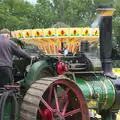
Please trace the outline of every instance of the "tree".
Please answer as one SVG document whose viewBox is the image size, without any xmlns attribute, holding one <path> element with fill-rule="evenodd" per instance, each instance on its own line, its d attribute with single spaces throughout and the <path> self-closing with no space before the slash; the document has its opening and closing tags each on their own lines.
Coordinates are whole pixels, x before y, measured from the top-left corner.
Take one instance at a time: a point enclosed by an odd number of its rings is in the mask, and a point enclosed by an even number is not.
<svg viewBox="0 0 120 120">
<path fill-rule="evenodd" d="M 28 28 L 30 26 L 28 22 L 29 17 L 30 19 L 30 14 L 28 13 L 30 13 L 32 9 L 32 5 L 30 3 L 26 2 L 25 2 L 22 0 L 1 0 L 0 5 L 0 28 L 7 28 L 11 30 L 19 29 Z"/>
<path fill-rule="evenodd" d="M 39 0 L 41 1 L 37 1 L 39 2 L 34 6 L 32 10 L 30 24 L 31 22 L 31 27 L 34 28 L 45 28 L 49 27 L 55 23 L 56 21 L 57 23 L 55 13 L 53 12 L 51 8 L 51 4 L 49 0 Z"/>
</svg>

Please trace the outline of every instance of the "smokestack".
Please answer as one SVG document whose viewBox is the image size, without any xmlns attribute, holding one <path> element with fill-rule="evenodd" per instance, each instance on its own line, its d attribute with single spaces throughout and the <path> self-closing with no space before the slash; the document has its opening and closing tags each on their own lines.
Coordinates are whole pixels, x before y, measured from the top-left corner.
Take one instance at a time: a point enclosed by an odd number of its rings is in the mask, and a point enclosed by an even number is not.
<svg viewBox="0 0 120 120">
<path fill-rule="evenodd" d="M 115 78 L 115 76 L 112 71 L 112 61 L 111 57 L 112 53 L 112 16 L 114 12 L 115 9 L 111 8 L 113 7 L 103 6 L 99 6 L 101 7 L 97 8 L 97 10 L 102 18 L 102 20 L 99 26 L 100 30 L 100 57 L 102 65 L 102 68 L 106 76 L 108 76 L 112 78 Z"/>
</svg>

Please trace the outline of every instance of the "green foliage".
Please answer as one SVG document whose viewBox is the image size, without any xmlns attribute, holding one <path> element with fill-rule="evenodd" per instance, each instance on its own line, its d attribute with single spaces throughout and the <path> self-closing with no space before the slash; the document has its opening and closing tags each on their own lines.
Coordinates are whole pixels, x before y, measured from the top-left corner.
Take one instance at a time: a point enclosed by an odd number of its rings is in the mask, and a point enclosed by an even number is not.
<svg viewBox="0 0 120 120">
<path fill-rule="evenodd" d="M 40 2 L 34 6 L 31 13 L 31 17 L 30 21 L 32 29 L 33 28 L 44 28 L 48 27 L 52 25 L 56 19 L 56 17 L 53 11 L 52 10 L 50 5 L 51 5 L 49 0 L 40 0 Z"/>
<path fill-rule="evenodd" d="M 29 24 L 28 23 L 28 19 L 30 18 L 30 14 L 29 14 L 32 10 L 32 5 L 29 3 L 25 2 L 22 0 L 1 0 L 0 3 L 0 28 L 7 28 L 11 30 L 20 29 L 28 28 L 31 25 Z"/>
<path fill-rule="evenodd" d="M 89 27 L 94 20 L 96 16 L 96 9 L 99 4 L 104 4 L 102 3 L 108 4 L 113 3 L 113 0 L 70 0 L 39 0 L 37 1 L 38 3 L 34 5 L 29 4 L 31 3 L 25 2 L 23 1 L 25 0 L 0 0 L 0 28 L 2 28 L 6 27 L 11 30 L 19 29 L 32 28 L 46 28 L 50 27 L 58 22 L 60 22 L 64 23 L 69 26 L 74 27 Z"/>
<path fill-rule="evenodd" d="M 3 28 L 7 28 L 11 30 L 23 29 L 42 28 L 47 28 L 53 26 L 57 23 L 63 23 L 67 25 L 65 26 L 76 27 L 90 27 L 91 23 L 95 20 L 96 16 L 96 8 L 101 4 L 113 4 L 113 5 L 116 9 L 116 11 L 113 18 L 113 34 L 114 44 L 118 49 L 119 51 L 120 45 L 120 32 L 119 34 L 120 28 L 120 16 L 119 18 L 120 12 L 120 0 L 37 0 L 37 4 L 33 5 L 28 2 L 26 2 L 23 0 L 0 0 L 0 29 Z"/>
</svg>

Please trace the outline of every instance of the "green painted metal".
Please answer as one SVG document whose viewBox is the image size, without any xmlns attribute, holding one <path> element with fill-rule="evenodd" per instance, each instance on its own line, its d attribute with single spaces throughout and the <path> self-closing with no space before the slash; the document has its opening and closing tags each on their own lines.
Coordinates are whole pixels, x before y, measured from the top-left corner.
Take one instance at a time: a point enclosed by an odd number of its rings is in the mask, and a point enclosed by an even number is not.
<svg viewBox="0 0 120 120">
<path fill-rule="evenodd" d="M 5 106 L 5 108 L 4 112 L 5 110 L 4 115 L 4 120 L 9 120 L 9 116 L 11 109 L 11 103 L 9 102 L 7 102 Z"/>
<path fill-rule="evenodd" d="M 5 104 L 4 113 L 4 120 L 10 120 L 14 119 L 10 117 L 11 114 L 14 118 L 14 114 L 15 112 L 14 107 L 15 103 L 14 100 L 9 97 L 8 98 Z M 18 111 L 19 111 L 16 117 L 16 120 L 19 120 L 19 116 L 20 112 L 19 110 L 20 110 L 18 105 Z"/>
<path fill-rule="evenodd" d="M 87 102 L 88 102 L 88 104 L 89 108 L 96 109 L 97 105 L 98 106 L 99 110 L 108 110 L 113 104 L 115 100 L 115 89 L 112 83 L 109 78 L 102 76 L 96 76 L 96 81 L 95 79 L 93 80 L 89 79 L 89 77 L 87 78 L 86 76 L 86 79 L 80 78 L 76 78 L 76 82 L 79 87 L 82 91 L 85 97 Z M 99 94 L 98 95 L 98 98 L 97 99 L 93 99 L 94 92 L 95 93 Z M 94 104 L 92 105 L 89 104 L 90 102 L 93 103 L 94 101 Z"/>
<path fill-rule="evenodd" d="M 39 80 L 41 76 L 40 71 L 45 68 L 48 68 L 49 67 L 48 63 L 44 60 L 45 61 L 39 61 L 33 64 L 33 67 L 32 65 L 31 69 L 24 80 L 25 81 L 25 85 L 27 89 L 31 87 L 30 86 L 34 81 Z"/>
</svg>

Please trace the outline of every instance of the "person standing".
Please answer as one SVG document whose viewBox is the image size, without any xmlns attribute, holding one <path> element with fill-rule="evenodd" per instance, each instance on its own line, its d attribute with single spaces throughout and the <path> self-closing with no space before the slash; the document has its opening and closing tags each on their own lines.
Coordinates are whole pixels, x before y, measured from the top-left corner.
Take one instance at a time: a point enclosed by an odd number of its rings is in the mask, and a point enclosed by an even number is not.
<svg viewBox="0 0 120 120">
<path fill-rule="evenodd" d="M 12 84 L 14 82 L 14 78 L 12 72 L 12 66 L 13 62 L 12 60 L 14 54 L 15 56 L 30 60 L 31 60 L 31 57 L 16 45 L 16 43 L 10 40 L 10 31 L 7 29 L 3 29 L 1 30 L 0 31 L 0 87 L 2 87 L 6 84 Z"/>
</svg>

